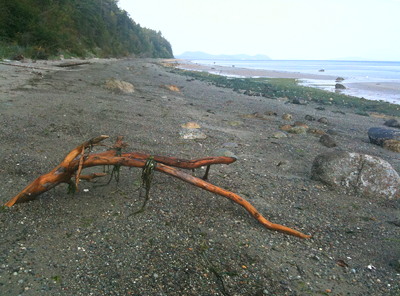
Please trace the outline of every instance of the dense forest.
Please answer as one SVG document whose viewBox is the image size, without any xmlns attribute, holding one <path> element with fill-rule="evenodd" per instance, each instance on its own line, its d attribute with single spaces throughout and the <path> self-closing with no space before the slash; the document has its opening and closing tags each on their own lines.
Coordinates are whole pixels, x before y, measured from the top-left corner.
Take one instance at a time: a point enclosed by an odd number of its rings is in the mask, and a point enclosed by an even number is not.
<svg viewBox="0 0 400 296">
<path fill-rule="evenodd" d="M 18 54 L 37 59 L 45 59 L 57 55 L 86 57 L 90 56 L 107 57 L 135 56 L 142 57 L 169 58 L 173 56 L 170 43 L 160 33 L 150 29 L 144 28 L 134 22 L 127 13 L 119 8 L 116 0 L 0 0 L 0 58 L 9 58 Z"/>
</svg>

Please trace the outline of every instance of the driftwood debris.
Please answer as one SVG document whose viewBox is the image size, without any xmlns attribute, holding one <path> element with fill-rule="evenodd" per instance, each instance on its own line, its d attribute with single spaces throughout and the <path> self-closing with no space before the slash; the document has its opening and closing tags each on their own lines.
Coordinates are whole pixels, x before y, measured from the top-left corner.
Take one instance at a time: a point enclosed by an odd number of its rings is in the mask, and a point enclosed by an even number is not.
<svg viewBox="0 0 400 296">
<path fill-rule="evenodd" d="M 144 168 L 149 159 L 153 159 L 156 163 L 154 170 L 165 173 L 208 191 L 226 197 L 244 208 L 257 220 L 268 229 L 274 230 L 302 238 L 309 238 L 310 236 L 282 225 L 272 223 L 262 216 L 253 205 L 237 194 L 221 188 L 208 182 L 177 169 L 177 168 L 192 169 L 215 164 L 230 164 L 237 160 L 231 157 L 212 157 L 190 160 L 186 160 L 172 157 L 152 156 L 143 153 L 131 152 L 126 153 L 121 150 L 128 145 L 122 141 L 122 137 L 118 137 L 114 145 L 108 150 L 104 152 L 92 153 L 93 146 L 102 145 L 99 143 L 109 137 L 103 135 L 91 139 L 78 146 L 69 153 L 60 164 L 48 173 L 39 177 L 27 186 L 19 193 L 4 205 L 10 207 L 16 203 L 28 201 L 33 199 L 39 195 L 62 183 L 67 183 L 75 189 L 78 188 L 80 180 L 90 180 L 107 175 L 103 173 L 95 173 L 88 175 L 82 175 L 82 170 L 89 167 L 109 165 L 118 167 L 122 166 Z"/>
<path fill-rule="evenodd" d="M 90 62 L 86 61 L 82 61 L 84 62 L 67 62 L 56 65 L 58 67 L 64 68 L 77 66 L 81 65 L 90 64 Z"/>
</svg>

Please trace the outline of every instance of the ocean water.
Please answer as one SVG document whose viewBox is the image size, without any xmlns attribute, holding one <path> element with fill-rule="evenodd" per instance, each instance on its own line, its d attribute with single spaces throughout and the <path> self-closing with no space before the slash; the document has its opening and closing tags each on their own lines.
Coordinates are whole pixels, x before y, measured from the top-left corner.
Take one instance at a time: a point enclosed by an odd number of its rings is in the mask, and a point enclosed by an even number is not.
<svg viewBox="0 0 400 296">
<path fill-rule="evenodd" d="M 400 62 L 380 61 L 343 61 L 325 60 L 321 61 L 307 60 L 274 60 L 256 61 L 234 60 L 195 60 L 191 62 L 200 64 L 226 66 L 230 67 L 234 66 L 238 68 L 259 69 L 312 74 L 321 75 L 323 79 L 307 79 L 301 80 L 301 84 L 331 91 L 335 91 L 335 80 L 325 78 L 327 77 L 342 77 L 345 79 L 342 83 L 349 89 L 343 91 L 343 93 L 373 100 L 382 100 L 400 104 Z"/>
</svg>

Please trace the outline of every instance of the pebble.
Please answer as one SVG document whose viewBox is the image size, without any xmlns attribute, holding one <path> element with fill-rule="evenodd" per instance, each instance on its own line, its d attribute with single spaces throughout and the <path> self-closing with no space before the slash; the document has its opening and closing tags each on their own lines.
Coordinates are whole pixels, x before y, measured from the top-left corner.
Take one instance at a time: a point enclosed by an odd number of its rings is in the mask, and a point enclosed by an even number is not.
<svg viewBox="0 0 400 296">
<path fill-rule="evenodd" d="M 266 111 L 264 114 L 267 116 L 277 116 L 277 113 L 272 111 Z"/>
<path fill-rule="evenodd" d="M 179 133 L 181 138 L 183 139 L 187 139 L 191 140 L 196 139 L 206 139 L 207 137 L 207 135 L 199 130 L 197 129 L 184 129 L 186 130 L 181 130 Z"/>
<path fill-rule="evenodd" d="M 328 124 L 328 119 L 325 117 L 321 117 L 323 118 L 318 119 L 318 122 L 324 124 Z"/>
<path fill-rule="evenodd" d="M 284 125 L 280 127 L 281 130 L 286 131 L 290 130 L 292 127 L 291 125 Z"/>
<path fill-rule="evenodd" d="M 316 118 L 310 115 L 306 115 L 305 118 L 305 120 L 311 121 L 315 121 L 316 119 Z"/>
<path fill-rule="evenodd" d="M 181 125 L 182 128 L 191 129 L 197 129 L 201 128 L 201 126 L 195 122 L 188 122 L 186 123 Z"/>
<path fill-rule="evenodd" d="M 327 134 L 323 131 L 323 130 L 311 128 L 312 129 L 308 129 L 307 132 L 316 136 L 319 136 Z"/>
<path fill-rule="evenodd" d="M 282 119 L 287 120 L 292 120 L 292 115 L 290 114 L 283 114 L 282 117 Z"/>
<path fill-rule="evenodd" d="M 295 126 L 302 127 L 306 129 L 308 129 L 309 128 L 307 124 L 306 126 L 306 124 L 302 122 L 296 121 L 294 124 Z"/>
<path fill-rule="evenodd" d="M 271 137 L 274 138 L 278 139 L 282 138 L 286 138 L 287 136 L 287 134 L 283 132 L 277 132 L 273 133 Z"/>
<path fill-rule="evenodd" d="M 290 127 L 292 128 L 288 130 L 289 133 L 296 134 L 301 134 L 306 133 L 307 129 L 305 127 L 301 126 L 292 126 L 294 127 Z"/>
<path fill-rule="evenodd" d="M 337 146 L 336 142 L 333 139 L 333 138 L 328 135 L 322 135 L 319 140 L 321 144 L 329 148 L 332 148 Z"/>
</svg>

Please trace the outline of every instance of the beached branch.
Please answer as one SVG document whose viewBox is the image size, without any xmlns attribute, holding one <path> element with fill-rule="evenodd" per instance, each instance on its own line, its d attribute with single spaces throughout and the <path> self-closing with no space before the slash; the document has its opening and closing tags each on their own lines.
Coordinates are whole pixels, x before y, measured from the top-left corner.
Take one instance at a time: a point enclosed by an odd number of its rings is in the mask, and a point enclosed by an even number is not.
<svg viewBox="0 0 400 296">
<path fill-rule="evenodd" d="M 237 159 L 230 157 L 210 157 L 192 160 L 188 160 L 170 157 L 156 156 L 135 152 L 126 153 L 122 153 L 122 149 L 126 147 L 126 143 L 122 141 L 122 137 L 118 137 L 114 145 L 108 151 L 97 153 L 90 153 L 93 147 L 99 145 L 104 140 L 109 136 L 99 136 L 88 141 L 78 146 L 70 152 L 67 155 L 61 163 L 50 172 L 39 177 L 6 203 L 5 206 L 10 207 L 16 203 L 28 201 L 33 199 L 39 195 L 62 183 L 73 185 L 77 190 L 80 180 L 90 180 L 106 175 L 103 173 L 95 173 L 88 175 L 82 175 L 82 170 L 89 167 L 109 165 L 116 167 L 122 166 L 144 168 L 147 162 L 150 158 L 156 162 L 155 170 L 168 174 L 207 191 L 226 197 L 244 208 L 257 220 L 268 229 L 274 230 L 302 238 L 309 238 L 310 236 L 282 225 L 272 223 L 263 217 L 248 201 L 236 194 L 179 170 L 175 168 L 191 169 L 218 164 L 230 164 Z"/>
</svg>

